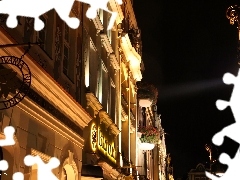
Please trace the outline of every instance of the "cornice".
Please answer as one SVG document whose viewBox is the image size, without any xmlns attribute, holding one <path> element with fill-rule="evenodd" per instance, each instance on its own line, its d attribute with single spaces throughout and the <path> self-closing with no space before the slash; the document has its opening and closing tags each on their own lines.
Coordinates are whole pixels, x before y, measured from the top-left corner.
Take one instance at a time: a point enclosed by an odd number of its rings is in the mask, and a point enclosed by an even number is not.
<svg viewBox="0 0 240 180">
<path fill-rule="evenodd" d="M 87 110 L 90 106 L 94 111 L 94 119 L 96 116 L 103 107 L 102 106 L 102 105 L 98 100 L 96 96 L 92 93 L 86 93 L 87 107 L 86 106 Z"/>
<path fill-rule="evenodd" d="M 109 2 L 110 6 L 113 11 L 118 13 L 118 15 L 116 19 L 116 24 L 117 24 L 121 23 L 124 18 L 124 17 L 121 7 L 116 1 L 117 0 L 110 0 Z"/>
<path fill-rule="evenodd" d="M 125 35 L 121 37 L 121 45 L 122 49 L 127 61 L 129 62 L 130 69 L 132 73 L 134 80 L 139 81 L 141 81 L 142 77 L 140 63 L 141 65 L 141 56 L 137 53 L 135 49 L 132 45 L 130 40 L 128 34 L 125 34 Z"/>
<path fill-rule="evenodd" d="M 38 105 L 27 97 L 25 97 L 21 103 L 17 104 L 17 108 L 18 106 L 22 111 L 26 112 L 29 116 L 33 117 L 33 118 L 41 123 L 45 126 L 49 128 L 54 132 L 55 132 L 73 143 L 77 146 L 81 148 L 83 148 L 84 140 L 81 136 L 77 134 L 65 125 L 59 121 L 59 120 L 43 109 Z"/>
<path fill-rule="evenodd" d="M 88 124 L 92 119 L 90 115 L 86 112 L 82 106 L 58 84 L 43 68 L 39 66 L 31 56 L 25 54 L 24 59 L 25 63 L 29 66 L 32 76 L 31 81 L 31 88 L 60 110 L 70 119 L 81 127 L 83 128 L 88 125 Z M 5 31 L 4 29 L 0 28 L 0 44 L 17 44 L 17 42 L 12 39 Z M 20 48 L 8 48 L 2 52 L 3 54 L 16 56 L 17 57 L 21 57 L 23 54 L 23 50 Z M 22 76 L 17 69 L 17 67 L 11 66 L 17 72 L 19 76 Z M 27 71 L 24 68 L 23 71 Z"/>
<path fill-rule="evenodd" d="M 111 53 L 113 53 L 113 49 L 111 44 L 109 40 L 107 35 L 105 33 L 101 33 L 100 35 L 101 39 L 101 41 L 105 49 L 109 56 Z"/>
<path fill-rule="evenodd" d="M 122 106 L 121 104 L 121 109 L 122 121 L 126 121 L 128 118 L 128 116 Z"/>
<path fill-rule="evenodd" d="M 93 22 L 97 31 L 97 34 L 99 34 L 101 30 L 102 31 L 104 29 L 103 25 L 98 15 L 97 14 L 96 18 L 92 19 Z"/>
<path fill-rule="evenodd" d="M 115 54 L 113 53 L 112 53 L 109 55 L 111 64 L 115 70 L 119 70 L 120 68 L 118 61 Z"/>
<path fill-rule="evenodd" d="M 127 2 L 127 8 L 130 15 L 129 18 L 130 16 L 130 21 L 134 28 L 134 29 L 138 29 L 137 23 L 134 11 L 132 5 L 133 4 L 129 1 L 125 1 Z"/>
<path fill-rule="evenodd" d="M 120 132 L 120 131 L 115 123 L 114 124 L 111 118 L 110 118 L 106 111 L 102 110 L 100 110 L 99 113 L 100 120 L 100 124 L 103 123 L 105 124 L 106 128 L 109 128 L 110 129 L 110 133 L 114 134 L 116 137 Z"/>
</svg>

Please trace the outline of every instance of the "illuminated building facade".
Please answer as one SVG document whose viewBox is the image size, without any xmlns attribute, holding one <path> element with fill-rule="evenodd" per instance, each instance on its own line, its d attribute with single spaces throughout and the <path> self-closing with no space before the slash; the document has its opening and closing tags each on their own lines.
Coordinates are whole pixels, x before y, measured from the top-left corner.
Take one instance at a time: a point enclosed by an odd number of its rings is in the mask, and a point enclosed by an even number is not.
<svg viewBox="0 0 240 180">
<path fill-rule="evenodd" d="M 148 179 L 151 180 L 169 180 L 168 176 L 167 167 L 168 162 L 167 161 L 167 154 L 165 142 L 165 133 L 161 123 L 160 115 L 158 114 L 157 113 L 157 106 L 153 104 L 149 107 L 143 107 L 139 106 L 139 125 L 148 126 L 153 126 L 157 128 L 160 132 L 159 141 L 155 145 L 155 147 L 151 150 L 143 150 L 140 148 L 138 148 L 138 157 L 139 155 L 138 161 L 137 174 L 140 180 Z M 140 140 L 138 140 L 138 145 L 140 145 Z"/>
<path fill-rule="evenodd" d="M 94 168 L 98 167 L 102 169 L 102 178 L 107 179 L 125 179 L 130 178 L 133 170 L 137 163 L 137 107 L 136 82 L 142 80 L 141 67 L 141 42 L 140 31 L 137 25 L 132 5 L 132 1 L 128 0 L 124 0 L 121 6 L 117 5 L 115 1 L 113 0 L 109 2 L 109 9 L 119 12 L 116 21 L 112 30 L 107 30 L 109 15 L 107 12 L 99 10 L 97 18 L 85 24 L 90 28 L 84 28 L 85 38 L 83 42 L 85 87 L 87 88 L 86 95 L 86 109 L 93 119 L 84 130 L 84 137 L 85 141 L 83 161 L 83 167 Z M 82 174 L 82 179 L 88 179 L 100 177 L 93 173 L 87 172 Z"/>
<path fill-rule="evenodd" d="M 16 145 L 0 149 L 0 157 L 7 160 L 11 164 L 8 170 L 0 176 L 1 180 L 10 180 L 13 172 L 23 172 L 26 179 L 35 180 L 37 176 L 37 166 L 28 167 L 24 165 L 23 160 L 26 154 L 39 155 L 43 161 L 47 163 L 51 157 L 57 157 L 62 164 L 52 172 L 61 180 L 114 179 L 140 179 L 147 178 L 164 180 L 166 150 L 164 132 L 155 148 L 151 151 L 143 152 L 139 147 L 138 127 L 142 117 L 138 103 L 136 83 L 142 79 L 142 53 L 141 32 L 138 28 L 132 5 L 132 0 L 124 0 L 121 6 L 117 4 L 115 0 L 109 0 L 108 9 L 119 12 L 112 30 L 107 30 L 110 14 L 102 10 L 98 10 L 98 16 L 94 19 L 88 19 L 85 15 L 89 5 L 78 2 L 75 2 L 70 15 L 80 18 L 81 23 L 78 29 L 74 30 L 68 27 L 53 10 L 40 17 L 45 22 L 45 28 L 38 32 L 33 29 L 33 19 L 29 18 L 19 17 L 17 29 L 10 29 L 6 27 L 6 16 L 1 15 L 0 40 L 0 45 L 34 42 L 41 42 L 41 45 L 35 45 L 30 47 L 9 47 L 0 49 L 0 55 L 20 57 L 28 50 L 23 58 L 31 72 L 31 87 L 26 97 L 17 105 L 5 110 L 0 111 L 1 138 L 4 138 L 3 128 L 10 125 L 14 127 L 16 131 L 15 135 Z M 154 123 L 157 128 L 162 131 L 160 119 L 153 107 L 147 109 L 147 123 Z M 19 79 L 21 79 L 21 72 L 12 66 L 3 64 L 0 68 L 11 68 L 16 71 Z M 157 158 L 153 162 L 152 158 Z"/>
<path fill-rule="evenodd" d="M 32 46 L 22 59 L 27 65 L 31 72 L 31 76 L 27 77 L 31 80 L 31 87 L 26 97 L 18 104 L 7 109 L 0 111 L 1 140 L 4 138 L 3 129 L 9 125 L 15 127 L 15 145 L 11 146 L 2 147 L 0 151 L 0 158 L 8 161 L 9 167 L 7 171 L 1 172 L 0 180 L 11 180 L 13 172 L 22 172 L 24 175 L 24 179 L 36 180 L 38 167 L 35 165 L 29 167 L 24 164 L 23 160 L 26 155 L 30 154 L 34 156 L 38 155 L 46 164 L 52 156 L 58 158 L 62 164 L 52 172 L 61 180 L 78 180 L 81 178 L 82 160 L 82 150 L 84 145 L 83 130 L 92 119 L 82 105 L 84 93 L 81 64 L 82 62 L 82 50 L 83 28 L 82 24 L 77 30 L 72 30 L 66 25 L 53 10 L 40 17 L 46 24 L 44 29 L 38 32 L 33 30 L 33 18 L 18 17 L 18 24 L 17 28 L 11 29 L 6 27 L 6 20 L 7 16 L 1 14 L 0 41 L 0 45 L 18 44 L 14 46 L 0 49 L 1 63 L 3 56 L 12 56 L 20 58 L 29 47 L 22 47 L 21 44 L 31 42 L 42 42 L 42 44 Z M 19 79 L 16 83 L 23 78 L 21 72 L 25 73 L 27 69 L 25 65 L 22 69 L 18 69 L 10 64 L 2 63 L 0 69 L 11 68 L 16 72 Z M 71 15 L 81 18 L 83 17 L 82 11 L 83 7 L 81 3 L 76 2 L 72 10 Z M 9 97 L 15 95 L 10 93 Z M 3 96 L 0 100 L 4 100 Z"/>
</svg>

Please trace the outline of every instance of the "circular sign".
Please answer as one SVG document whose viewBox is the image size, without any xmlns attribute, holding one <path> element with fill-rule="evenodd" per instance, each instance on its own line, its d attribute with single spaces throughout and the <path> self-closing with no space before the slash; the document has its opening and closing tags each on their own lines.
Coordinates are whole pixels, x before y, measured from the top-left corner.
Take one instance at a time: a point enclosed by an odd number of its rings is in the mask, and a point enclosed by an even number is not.
<svg viewBox="0 0 240 180">
<path fill-rule="evenodd" d="M 10 99 L 0 101 L 0 110 L 7 109 L 14 106 L 20 102 L 25 97 L 28 92 L 30 88 L 31 82 L 31 73 L 29 68 L 27 64 L 20 58 L 13 56 L 1 56 L 0 59 L 0 65 L 6 64 L 10 64 L 16 66 L 20 71 L 22 75 L 22 83 L 21 81 L 20 86 L 15 89 L 13 89 L 12 85 L 15 85 L 19 83 L 13 81 L 16 80 L 20 80 L 16 77 L 17 73 L 11 70 L 7 69 L 2 69 L 3 71 L 7 71 L 9 72 L 1 76 L 0 86 L 1 90 L 1 94 L 3 94 L 3 90 L 4 90 L 4 94 L 7 96 L 9 92 L 11 92 L 15 95 Z"/>
</svg>

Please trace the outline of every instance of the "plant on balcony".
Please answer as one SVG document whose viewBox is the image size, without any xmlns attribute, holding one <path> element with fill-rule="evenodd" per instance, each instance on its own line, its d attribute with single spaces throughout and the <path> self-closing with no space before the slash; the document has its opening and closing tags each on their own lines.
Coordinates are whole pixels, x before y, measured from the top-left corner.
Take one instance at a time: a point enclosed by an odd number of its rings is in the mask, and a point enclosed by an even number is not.
<svg viewBox="0 0 240 180">
<path fill-rule="evenodd" d="M 139 128 L 138 132 L 142 133 L 141 134 L 141 135 L 140 139 L 141 143 L 147 143 L 154 144 L 158 143 L 158 142 L 160 138 L 160 133 L 158 129 L 151 125 L 149 126 L 143 126 Z"/>
<path fill-rule="evenodd" d="M 156 87 L 155 87 L 151 84 L 146 83 L 144 82 L 140 82 L 139 84 L 138 82 L 138 87 L 137 96 L 139 100 L 139 101 L 142 100 L 146 100 L 141 102 L 139 102 L 140 106 L 144 107 L 148 107 L 152 104 L 156 104 L 157 102 L 158 95 L 158 91 Z"/>
</svg>

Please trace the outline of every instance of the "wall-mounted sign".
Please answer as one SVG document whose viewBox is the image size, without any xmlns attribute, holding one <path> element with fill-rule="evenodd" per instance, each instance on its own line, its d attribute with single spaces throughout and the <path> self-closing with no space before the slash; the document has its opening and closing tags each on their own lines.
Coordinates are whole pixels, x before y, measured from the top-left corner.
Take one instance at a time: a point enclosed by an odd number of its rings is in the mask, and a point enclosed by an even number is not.
<svg viewBox="0 0 240 180">
<path fill-rule="evenodd" d="M 117 154 L 115 146 L 114 137 L 113 135 L 109 135 L 108 131 L 105 130 L 104 127 L 101 126 L 97 127 L 97 125 L 93 123 L 91 127 L 91 129 L 90 134 L 91 132 L 90 138 L 90 142 L 92 150 L 95 152 L 98 150 L 99 151 L 112 162 L 115 163 L 116 163 L 116 154 Z"/>
<path fill-rule="evenodd" d="M 26 95 L 30 87 L 31 83 L 31 73 L 29 68 L 27 64 L 20 58 L 12 56 L 1 56 L 0 59 L 0 65 L 8 64 L 13 65 L 17 67 L 21 73 L 22 77 L 22 79 L 18 79 L 17 76 L 17 72 L 15 72 L 11 69 L 7 69 L 2 67 L 0 70 L 0 99 L 4 99 L 0 101 L 0 110 L 7 109 L 14 106 L 20 102 Z M 7 98 L 11 93 L 12 97 L 13 98 L 7 99 Z"/>
</svg>

